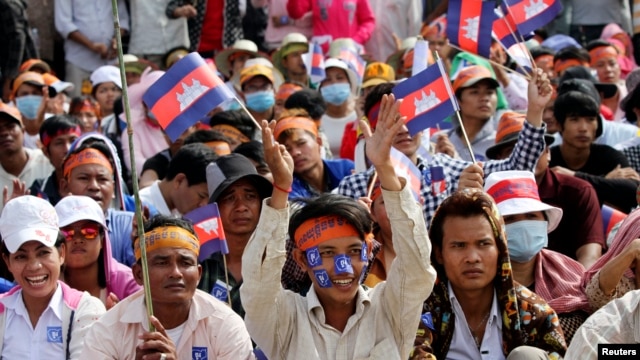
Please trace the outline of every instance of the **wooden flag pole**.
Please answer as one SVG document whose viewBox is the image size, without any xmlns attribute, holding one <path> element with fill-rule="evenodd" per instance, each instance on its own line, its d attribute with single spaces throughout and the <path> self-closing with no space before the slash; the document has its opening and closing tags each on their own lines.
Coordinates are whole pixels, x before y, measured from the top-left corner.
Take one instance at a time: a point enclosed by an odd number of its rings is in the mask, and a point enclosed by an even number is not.
<svg viewBox="0 0 640 360">
<path fill-rule="evenodd" d="M 509 68 L 490 59 L 485 58 L 478 55 L 480 57 L 488 61 L 492 64 L 508 72 L 510 72 L 518 75 L 530 81 L 530 77 L 527 75 L 519 72 L 513 69 Z M 450 44 L 447 45 L 462 52 L 468 52 L 454 45 Z"/>
<path fill-rule="evenodd" d="M 222 253 L 223 258 L 223 262 L 225 278 L 225 282 L 227 293 L 227 301 L 230 308 L 232 308 L 231 293 L 231 291 L 229 283 L 229 278 L 227 266 L 226 254 Z"/>
<path fill-rule="evenodd" d="M 366 196 L 369 198 L 371 198 L 372 193 L 375 186 L 375 184 L 377 180 L 377 173 L 374 168 L 374 171 L 371 179 L 371 181 L 368 187 Z"/>
<path fill-rule="evenodd" d="M 141 261 L 143 277 L 143 285 L 145 296 L 145 303 L 147 311 L 148 323 L 149 331 L 154 333 L 155 329 L 151 323 L 150 318 L 153 314 L 153 309 L 146 249 L 146 244 L 144 236 L 144 221 L 142 213 L 141 202 L 139 194 L 139 185 L 136 171 L 132 171 L 131 173 L 135 203 L 135 216 L 137 223 L 137 232 L 139 244 L 141 252 Z M 131 169 L 136 169 L 133 135 L 133 128 L 132 124 L 125 72 L 122 42 L 119 17 L 117 4 L 117 0 L 112 0 L 112 10 L 113 14 L 115 35 L 117 47 L 117 53 L 122 85 L 122 96 L 125 113 L 129 146 L 131 150 L 130 153 Z"/>
<path fill-rule="evenodd" d="M 518 42 L 523 44 L 525 51 L 529 58 L 531 62 L 534 69 L 536 68 L 535 62 L 528 48 L 526 47 L 524 38 L 521 33 L 519 37 L 515 34 L 515 32 L 511 27 L 508 20 L 504 22 L 514 38 L 514 39 L 518 40 Z M 508 12 L 510 11 L 509 5 L 505 2 L 504 3 Z M 503 17 L 508 15 L 503 13 Z"/>
</svg>

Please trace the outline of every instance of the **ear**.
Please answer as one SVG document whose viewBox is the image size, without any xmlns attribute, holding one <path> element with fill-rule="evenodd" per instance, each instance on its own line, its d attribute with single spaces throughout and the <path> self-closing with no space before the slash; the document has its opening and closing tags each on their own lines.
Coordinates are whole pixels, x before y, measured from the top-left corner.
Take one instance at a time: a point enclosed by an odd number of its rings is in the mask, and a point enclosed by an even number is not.
<svg viewBox="0 0 640 360">
<path fill-rule="evenodd" d="M 322 138 L 318 132 L 318 135 L 316 137 L 316 141 L 321 148 L 323 146 L 323 142 Z"/>
<path fill-rule="evenodd" d="M 132 273 L 137 284 L 141 286 L 143 286 L 142 268 L 139 262 L 136 262 L 132 267 Z"/>
<path fill-rule="evenodd" d="M 186 175 L 182 173 L 178 173 L 174 178 L 173 180 L 174 182 L 174 188 L 176 188 L 180 187 L 183 183 L 187 181 L 186 176 Z M 187 184 L 188 186 L 188 183 Z"/>
<path fill-rule="evenodd" d="M 10 259 L 8 255 L 2 254 L 2 258 L 8 270 L 11 271 L 9 270 L 10 266 Z"/>
<path fill-rule="evenodd" d="M 303 271 L 306 273 L 308 270 L 308 268 L 305 253 L 301 250 L 297 248 L 293 248 L 292 255 L 295 261 L 301 269 Z"/>
<path fill-rule="evenodd" d="M 202 274 L 202 267 L 199 263 L 198 265 L 198 282 L 199 284 Z"/>
<path fill-rule="evenodd" d="M 44 155 L 49 159 L 50 159 L 50 156 L 48 146 L 43 146 L 41 149 Z"/>
<path fill-rule="evenodd" d="M 434 245 L 433 250 L 435 254 L 435 257 L 438 264 L 443 265 L 444 260 L 443 262 L 442 249 L 439 247 L 435 246 Z"/>
<path fill-rule="evenodd" d="M 58 249 L 60 261 L 61 265 L 64 265 L 66 253 L 66 244 L 64 243 L 62 243 Z"/>
<path fill-rule="evenodd" d="M 61 195 L 65 196 L 65 194 L 70 194 L 68 180 L 64 177 L 60 179 L 59 186 L 59 191 Z"/>
</svg>

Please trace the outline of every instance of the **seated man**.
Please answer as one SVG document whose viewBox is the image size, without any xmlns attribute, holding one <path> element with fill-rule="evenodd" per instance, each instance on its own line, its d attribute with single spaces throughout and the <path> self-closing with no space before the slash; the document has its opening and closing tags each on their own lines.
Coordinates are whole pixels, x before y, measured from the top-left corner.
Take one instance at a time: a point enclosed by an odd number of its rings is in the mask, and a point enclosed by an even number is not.
<svg viewBox="0 0 640 360">
<path fill-rule="evenodd" d="M 436 210 L 429 232 L 434 249 L 432 256 L 438 276 L 436 286 L 424 305 L 412 359 L 423 359 L 425 354 L 433 354 L 438 359 L 480 359 L 484 358 L 501 359 L 557 359 L 564 355 L 566 344 L 556 313 L 543 299 L 514 280 L 512 272 L 502 218 L 492 198 L 487 194 L 477 189 L 466 189 L 449 196 Z"/>
<path fill-rule="evenodd" d="M 242 257 L 246 246 L 258 223 L 262 202 L 272 191 L 272 184 L 264 177 L 258 174 L 256 169 L 249 159 L 239 154 L 233 153 L 219 158 L 206 168 L 209 199 L 209 203 L 217 203 L 229 251 L 226 255 L 218 252 L 201 262 L 203 273 L 198 288 L 212 294 L 222 301 L 227 302 L 230 296 L 233 311 L 244 318 L 244 312 L 239 290 L 243 281 L 242 268 Z M 228 273 L 228 282 L 224 274 Z"/>
<path fill-rule="evenodd" d="M 364 123 L 368 156 L 378 171 L 384 198 L 389 210 L 397 255 L 386 281 L 369 290 L 360 286 L 370 247 L 371 220 L 366 208 L 352 199 L 334 195 L 324 195 L 312 200 L 292 217 L 288 234 L 296 240 L 295 260 L 312 277 L 313 285 L 306 297 L 283 289 L 280 285 L 281 270 L 286 258 L 285 247 L 286 229 L 289 217 L 288 192 L 280 190 L 290 188 L 293 178 L 293 160 L 283 147 L 274 143 L 271 133 L 274 125 L 269 126 L 263 121 L 263 135 L 266 156 L 274 177 L 274 190 L 271 198 L 265 200 L 259 224 L 245 251 L 243 258 L 243 284 L 240 290 L 246 312 L 245 321 L 253 339 L 268 358 L 303 358 L 334 359 L 341 357 L 352 359 L 376 358 L 385 359 L 407 359 L 415 326 L 419 320 L 420 308 L 423 299 L 430 293 L 435 275 L 429 261 L 430 245 L 420 209 L 406 184 L 396 177 L 389 156 L 392 139 L 404 123 L 393 103 L 393 96 L 385 97 L 381 106 L 381 120 L 374 135 Z"/>
<path fill-rule="evenodd" d="M 584 180 L 549 170 L 550 155 L 549 146 L 554 143 L 554 138 L 549 135 L 545 135 L 547 146 L 537 162 L 534 172 L 540 199 L 546 203 L 561 208 L 564 214 L 557 227 L 548 234 L 548 249 L 558 252 L 580 262 L 585 268 L 589 268 L 602 254 L 602 250 L 605 246 L 605 238 L 602 218 L 597 196 L 592 186 Z M 512 152 L 524 122 L 524 115 L 511 112 L 504 112 L 499 121 L 495 145 L 487 149 L 487 159 L 506 159 Z"/>
<path fill-rule="evenodd" d="M 614 300 L 601 308 L 585 321 L 576 333 L 573 340 L 566 353 L 566 359 L 574 359 L 595 360 L 600 358 L 599 344 L 637 344 L 639 340 L 638 335 L 640 312 L 640 290 L 632 290 L 622 297 Z M 627 356 L 621 356 L 618 358 L 636 358 L 638 353 Z"/>
<path fill-rule="evenodd" d="M 585 268 L 578 262 L 553 250 L 546 249 L 548 241 L 547 233 L 553 231 L 559 224 L 563 215 L 562 209 L 548 205 L 540 201 L 533 173 L 521 171 L 494 172 L 486 178 L 485 191 L 493 197 L 506 225 L 507 243 L 515 280 L 537 294 L 551 306 L 558 315 L 565 339 L 569 343 L 575 331 L 591 312 L 582 285 L 582 278 Z"/>
<path fill-rule="evenodd" d="M 149 271 L 149 286 L 151 290 L 151 300 L 154 315 L 148 318 L 146 314 L 144 290 L 139 291 L 121 301 L 91 327 L 85 339 L 82 358 L 139 359 L 143 356 L 164 359 L 205 359 L 209 358 L 253 359 L 251 340 L 241 318 L 227 306 L 205 293 L 196 289 L 202 271 L 197 259 L 200 247 L 191 223 L 182 219 L 158 215 L 150 220 L 145 227 L 145 239 Z M 133 267 L 133 273 L 138 284 L 143 285 L 140 243 L 138 238 L 135 243 L 136 262 Z M 148 321 L 155 327 L 155 331 L 148 332 Z"/>
<path fill-rule="evenodd" d="M 206 177 L 206 167 L 218 157 L 209 146 L 199 143 L 195 143 L 182 146 L 170 161 L 166 177 L 153 183 L 152 185 L 140 190 L 140 200 L 152 205 L 163 215 L 179 215 L 186 214 L 199 207 L 204 206 L 208 203 L 208 191 Z"/>
</svg>

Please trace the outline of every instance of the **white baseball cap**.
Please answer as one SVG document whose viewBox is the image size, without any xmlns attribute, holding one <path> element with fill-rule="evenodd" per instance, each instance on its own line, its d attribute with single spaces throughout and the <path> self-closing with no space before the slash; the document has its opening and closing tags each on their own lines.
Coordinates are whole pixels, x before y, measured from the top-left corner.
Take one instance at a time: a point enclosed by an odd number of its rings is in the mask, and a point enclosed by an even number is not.
<svg viewBox="0 0 640 360">
<path fill-rule="evenodd" d="M 542 202 L 539 197 L 537 184 L 533 173 L 526 171 L 501 171 L 492 173 L 487 177 L 484 187 L 485 192 L 492 196 L 496 203 L 499 211 L 502 216 L 521 214 L 537 211 L 544 211 L 548 220 L 548 232 L 552 231 L 558 226 L 564 211 L 560 208 L 552 206 Z"/>
<path fill-rule="evenodd" d="M 102 83 L 109 82 L 115 83 L 118 88 L 122 89 L 122 84 L 120 71 L 118 67 L 110 65 L 105 65 L 98 68 L 91 73 L 90 77 L 90 81 L 94 90 L 96 86 Z"/>
<path fill-rule="evenodd" d="M 63 198 L 56 204 L 55 209 L 59 218 L 59 225 L 61 228 L 82 220 L 88 220 L 96 222 L 106 228 L 105 216 L 102 207 L 94 200 L 87 196 L 70 195 Z"/>
<path fill-rule="evenodd" d="M 29 195 L 25 195 L 11 200 L 5 205 L 0 216 L 0 233 L 5 244 L 10 253 L 14 253 L 19 249 L 21 245 L 29 241 L 38 241 L 46 246 L 51 247 L 55 245 L 59 232 L 58 217 L 54 208 L 49 202 L 41 198 Z"/>
</svg>

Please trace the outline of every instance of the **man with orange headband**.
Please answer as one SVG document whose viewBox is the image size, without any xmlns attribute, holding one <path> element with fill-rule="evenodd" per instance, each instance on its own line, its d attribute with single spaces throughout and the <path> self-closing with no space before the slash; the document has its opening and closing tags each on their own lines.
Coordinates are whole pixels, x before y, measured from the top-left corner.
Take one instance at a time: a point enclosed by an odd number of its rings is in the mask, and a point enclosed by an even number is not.
<svg viewBox="0 0 640 360">
<path fill-rule="evenodd" d="M 120 302 L 91 327 L 85 339 L 82 358 L 140 359 L 145 358 L 166 360 L 189 359 L 253 359 L 251 340 L 241 318 L 228 307 L 202 291 L 196 289 L 202 271 L 198 261 L 200 246 L 191 223 L 183 219 L 158 215 L 145 225 L 145 239 L 149 273 L 148 285 L 151 292 L 151 299 L 145 299 L 143 290 L 138 291 Z M 139 239 L 135 239 L 135 250 L 136 262 L 133 267 L 133 273 L 138 284 L 144 285 Z M 145 301 L 151 301 L 154 316 L 146 317 Z M 154 325 L 155 331 L 149 332 L 147 326 L 148 320 Z"/>
<path fill-rule="evenodd" d="M 30 149 L 23 146 L 24 132 L 24 128 L 20 112 L 13 106 L 2 103 L 0 103 L 0 189 L 3 189 L 3 196 L 8 196 L 9 192 L 13 193 L 17 190 L 21 193 L 27 188 L 37 179 L 46 177 L 54 170 L 49 161 L 39 149 Z M 0 210 L 4 207 L 4 202 L 0 204 Z M 19 185 L 20 190 L 15 188 Z"/>
<path fill-rule="evenodd" d="M 594 40 L 588 44 L 587 48 L 591 59 L 590 64 L 591 68 L 596 70 L 598 80 L 602 83 L 613 84 L 617 86 L 618 90 L 612 97 L 603 97 L 602 104 L 608 107 L 613 113 L 613 121 L 622 121 L 625 116 L 624 110 L 619 105 L 621 99 L 625 97 L 628 93 L 625 82 L 621 78 L 621 69 L 618 60 L 619 54 L 617 49 L 609 42 L 602 40 Z"/>
<path fill-rule="evenodd" d="M 305 207 L 294 213 L 289 226 L 289 236 L 297 242 L 294 254 L 297 263 L 311 278 L 313 285 L 305 297 L 283 289 L 280 283 L 281 270 L 286 258 L 285 247 L 289 214 L 287 190 L 293 182 L 294 160 L 284 147 L 272 139 L 275 123 L 262 122 L 266 159 L 275 177 L 272 197 L 264 200 L 259 224 L 244 252 L 242 272 L 244 282 L 240 290 L 245 312 L 245 322 L 253 339 L 268 358 L 304 358 L 312 354 L 319 359 L 358 358 L 407 359 L 413 343 L 414 329 L 419 321 L 422 302 L 431 291 L 436 276 L 429 259 L 431 248 L 420 209 L 405 181 L 396 177 L 389 155 L 392 142 L 404 119 L 398 111 L 393 95 L 383 97 L 378 125 L 373 136 L 367 124 L 361 121 L 367 141 L 367 155 L 378 171 L 384 199 L 389 213 L 397 256 L 385 282 L 372 289 L 361 287 L 371 245 L 372 222 L 368 210 L 355 200 L 332 194 L 310 200 Z"/>
<path fill-rule="evenodd" d="M 309 198 L 334 190 L 345 176 L 352 174 L 354 167 L 352 160 L 342 159 L 322 159 L 321 155 L 322 143 L 322 138 L 318 136 L 318 129 L 315 122 L 303 111 L 294 109 L 285 111 L 276 124 L 274 131 L 274 139 L 284 145 L 294 160 L 294 179 L 288 199 Z"/>
</svg>

